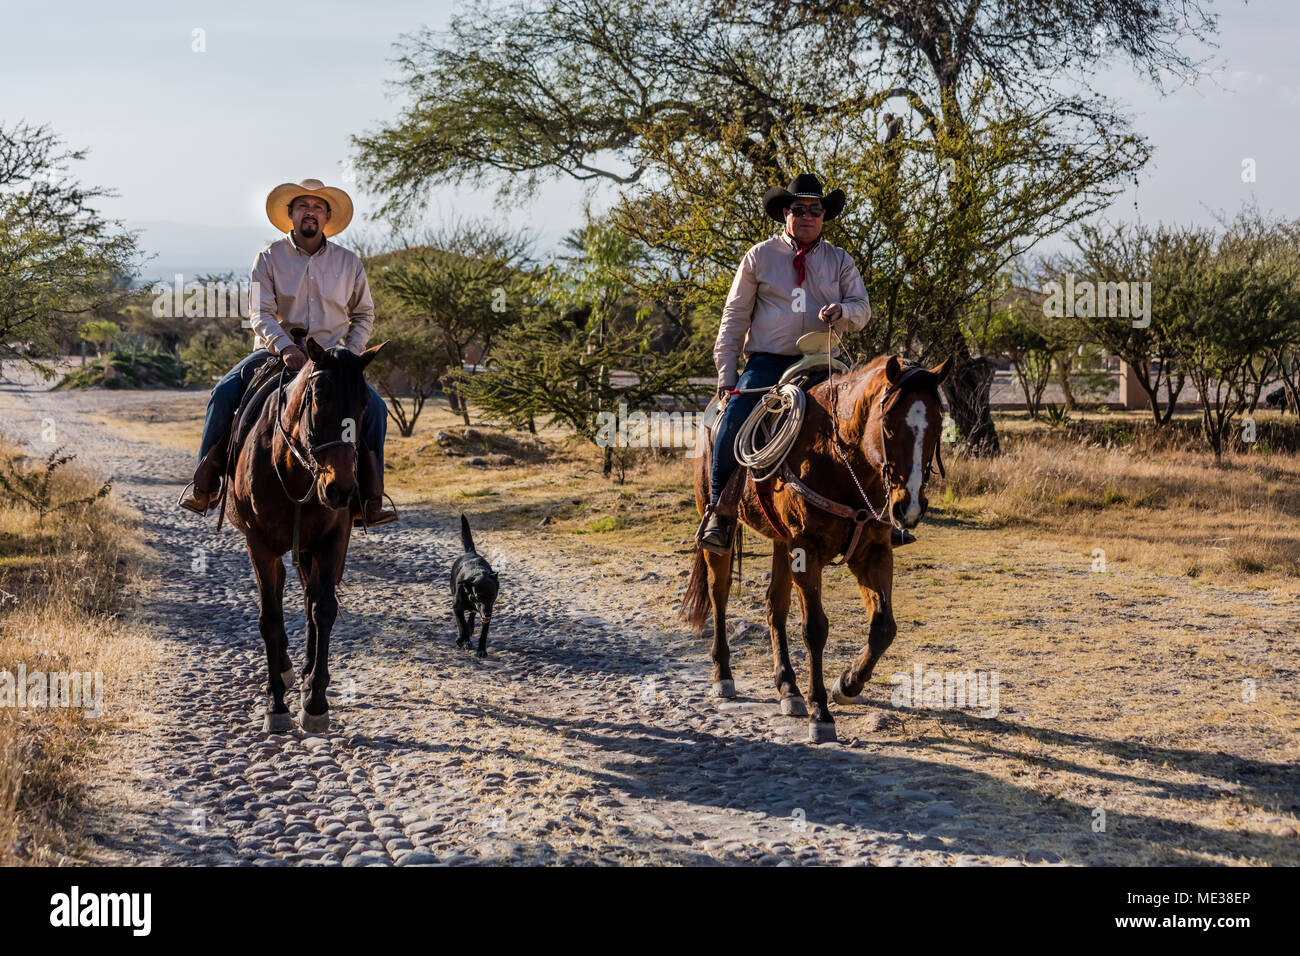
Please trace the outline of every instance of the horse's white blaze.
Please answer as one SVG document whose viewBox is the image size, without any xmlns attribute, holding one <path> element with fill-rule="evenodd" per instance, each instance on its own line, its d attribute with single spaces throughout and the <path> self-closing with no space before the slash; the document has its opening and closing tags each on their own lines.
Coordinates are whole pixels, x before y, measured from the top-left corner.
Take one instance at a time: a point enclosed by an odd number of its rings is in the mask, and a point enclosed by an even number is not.
<svg viewBox="0 0 1300 956">
<path fill-rule="evenodd" d="M 919 520 L 921 511 L 920 493 L 923 476 L 923 447 L 927 422 L 926 403 L 918 399 L 909 410 L 905 420 L 907 425 L 911 427 L 915 437 L 912 468 L 906 484 L 908 496 L 908 507 L 904 519 L 909 523 Z"/>
</svg>

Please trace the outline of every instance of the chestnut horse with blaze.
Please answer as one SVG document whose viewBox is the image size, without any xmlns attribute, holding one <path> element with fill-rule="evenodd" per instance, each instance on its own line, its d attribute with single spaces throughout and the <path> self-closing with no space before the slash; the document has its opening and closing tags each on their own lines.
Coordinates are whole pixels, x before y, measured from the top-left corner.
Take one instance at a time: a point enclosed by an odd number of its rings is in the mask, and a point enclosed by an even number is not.
<svg viewBox="0 0 1300 956">
<path fill-rule="evenodd" d="M 283 615 L 284 553 L 292 551 L 306 603 L 306 647 L 300 718 L 304 731 L 325 731 L 329 724 L 327 699 L 329 637 L 337 616 L 336 587 L 343 575 L 352 526 L 350 500 L 357 492 L 357 437 L 368 397 L 363 372 L 384 344 L 354 354 L 343 347 L 327 350 L 309 338 L 305 344 L 308 361 L 291 380 L 285 394 L 271 393 L 237 451 L 229 488 L 230 523 L 244 534 L 260 594 L 259 626 L 266 645 L 270 696 L 264 723 L 266 732 L 284 732 L 294 727 L 284 696 L 294 679 Z"/>
<path fill-rule="evenodd" d="M 749 480 L 737 504 L 740 522 L 775 542 L 766 605 L 774 662 L 774 679 L 784 715 L 809 716 L 809 741 L 833 741 L 836 735 L 823 676 L 823 655 L 829 627 L 822 603 L 822 569 L 852 546 L 846 562 L 855 577 L 870 619 L 867 647 L 835 681 L 830 695 L 839 704 L 854 703 L 897 631 L 892 605 L 893 561 L 892 520 L 909 529 L 915 527 L 927 509 L 926 487 L 941 433 L 943 409 L 938 388 L 949 372 L 949 360 L 934 368 L 902 365 L 896 357 L 881 357 L 862 367 L 814 386 L 807 391 L 805 421 L 784 463 L 798 481 L 818 496 L 870 515 L 852 547 L 857 520 L 831 512 L 808 498 L 779 473 L 771 479 L 773 511 L 787 538 L 770 523 Z M 718 696 L 735 697 L 725 628 L 726 608 L 731 580 L 731 553 L 717 554 L 698 548 L 681 611 L 689 626 L 700 629 L 712 609 L 714 686 Z M 803 612 L 803 634 L 808 653 L 810 714 L 799 690 L 788 650 L 786 627 L 793 584 Z M 702 454 L 698 456 L 693 480 L 697 506 L 702 515 L 709 500 L 712 443 L 701 433 Z"/>
</svg>

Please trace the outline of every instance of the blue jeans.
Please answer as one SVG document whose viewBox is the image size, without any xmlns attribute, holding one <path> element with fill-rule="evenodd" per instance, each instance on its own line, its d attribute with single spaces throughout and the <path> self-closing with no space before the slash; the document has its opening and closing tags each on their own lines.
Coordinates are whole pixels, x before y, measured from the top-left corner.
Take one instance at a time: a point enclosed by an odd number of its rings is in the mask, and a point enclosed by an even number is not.
<svg viewBox="0 0 1300 956">
<path fill-rule="evenodd" d="M 211 390 L 197 461 L 201 462 L 210 449 L 219 441 L 229 428 L 246 387 L 242 372 L 250 364 L 262 362 L 269 353 L 260 348 L 234 366 Z M 387 408 L 381 396 L 368 383 L 369 401 L 362 418 L 361 431 L 365 445 L 376 453 L 382 473 L 387 417 Z"/>
<path fill-rule="evenodd" d="M 724 487 L 737 466 L 734 450 L 735 438 L 741 426 L 764 396 L 758 392 L 731 396 L 717 424 L 713 449 L 711 484 L 711 502 L 716 504 Z M 768 387 L 777 383 L 782 375 L 801 355 L 780 355 L 769 353 L 755 353 L 750 355 L 736 385 L 739 389 Z"/>
</svg>

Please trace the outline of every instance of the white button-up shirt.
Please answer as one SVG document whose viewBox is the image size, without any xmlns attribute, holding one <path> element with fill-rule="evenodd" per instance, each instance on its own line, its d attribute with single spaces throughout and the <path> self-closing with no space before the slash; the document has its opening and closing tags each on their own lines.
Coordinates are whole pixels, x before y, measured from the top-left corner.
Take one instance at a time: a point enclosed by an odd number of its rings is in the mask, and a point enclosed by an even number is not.
<svg viewBox="0 0 1300 956">
<path fill-rule="evenodd" d="M 724 306 L 714 351 L 719 387 L 733 388 L 738 380 L 739 355 L 761 352 L 798 356 L 797 341 L 805 332 L 824 331 L 828 326 L 818 318 L 822 306 L 839 303 L 843 314 L 830 325 L 841 334 L 862 329 L 872 314 L 864 283 L 850 253 L 822 239 L 806 254 L 804 285 L 797 290 L 794 264 L 795 242 L 783 232 L 751 247 L 742 258 Z"/>
<path fill-rule="evenodd" d="M 296 246 L 291 233 L 260 251 L 252 268 L 250 322 L 255 332 L 255 345 L 276 354 L 293 343 L 289 330 L 302 328 L 322 347 L 331 348 L 341 344 L 358 355 L 364 349 L 373 328 L 374 308 L 363 265 L 356 254 L 328 240 L 312 255 Z"/>
</svg>

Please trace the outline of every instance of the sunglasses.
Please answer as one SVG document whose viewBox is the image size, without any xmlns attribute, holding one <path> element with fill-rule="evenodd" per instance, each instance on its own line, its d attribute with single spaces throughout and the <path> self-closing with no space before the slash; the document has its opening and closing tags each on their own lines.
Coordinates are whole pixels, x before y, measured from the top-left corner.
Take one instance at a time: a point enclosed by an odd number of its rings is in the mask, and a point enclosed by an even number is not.
<svg viewBox="0 0 1300 956">
<path fill-rule="evenodd" d="M 801 218 L 805 216 L 809 216 L 813 218 L 819 218 L 823 215 L 824 211 L 823 207 L 814 205 L 815 206 L 793 205 L 787 209 L 795 218 Z"/>
</svg>

